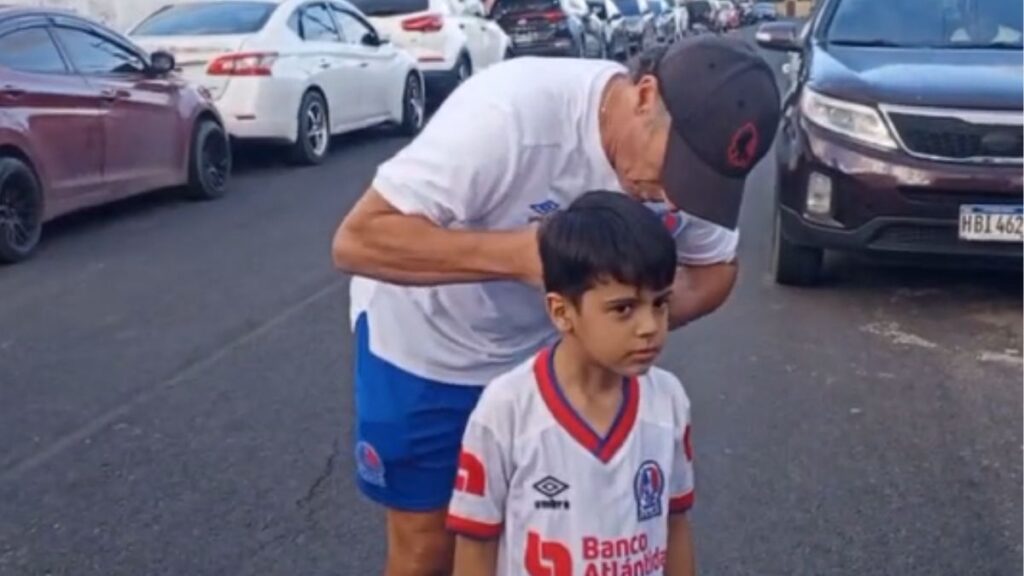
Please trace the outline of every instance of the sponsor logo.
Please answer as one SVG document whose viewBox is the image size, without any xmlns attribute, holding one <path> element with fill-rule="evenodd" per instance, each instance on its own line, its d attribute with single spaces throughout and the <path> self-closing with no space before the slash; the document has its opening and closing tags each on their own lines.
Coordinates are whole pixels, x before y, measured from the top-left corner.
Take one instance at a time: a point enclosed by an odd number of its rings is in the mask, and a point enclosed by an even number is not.
<svg viewBox="0 0 1024 576">
<path fill-rule="evenodd" d="M 533 489 L 547 498 L 535 501 L 535 509 L 562 510 L 568 510 L 571 503 L 567 500 L 556 500 L 557 497 L 570 488 L 568 484 L 550 475 L 545 477 L 533 484 Z"/>
<path fill-rule="evenodd" d="M 455 490 L 477 496 L 484 496 L 486 488 L 486 471 L 483 462 L 475 455 L 465 450 L 460 453 L 459 460 L 458 470 L 455 482 Z"/>
<path fill-rule="evenodd" d="M 527 546 L 524 561 L 528 576 L 573 576 L 572 556 L 568 547 L 557 541 L 545 541 L 537 532 L 529 531 L 527 537 Z"/>
<path fill-rule="evenodd" d="M 597 537 L 584 537 L 582 541 L 582 557 L 586 567 L 584 571 L 584 576 L 644 576 L 663 573 L 667 558 L 667 551 L 660 547 L 651 548 L 647 534 L 642 533 L 633 536 L 613 539 L 605 539 Z"/>
<path fill-rule="evenodd" d="M 382 487 L 386 486 L 385 477 L 385 468 L 382 460 L 374 447 L 366 441 L 361 441 L 356 444 L 355 455 L 358 476 L 366 483 Z"/>
<path fill-rule="evenodd" d="M 662 515 L 662 496 L 665 490 L 665 477 L 659 464 L 651 459 L 641 464 L 634 478 L 634 493 L 637 506 L 638 520 L 642 522 Z"/>
</svg>

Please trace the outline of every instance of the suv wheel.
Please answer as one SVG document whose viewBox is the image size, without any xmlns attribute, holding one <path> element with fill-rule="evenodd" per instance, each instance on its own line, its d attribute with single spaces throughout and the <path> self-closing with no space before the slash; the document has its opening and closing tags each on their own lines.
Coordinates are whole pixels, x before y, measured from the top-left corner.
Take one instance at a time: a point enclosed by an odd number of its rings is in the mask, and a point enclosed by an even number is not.
<svg viewBox="0 0 1024 576">
<path fill-rule="evenodd" d="M 32 254 L 39 241 L 41 234 L 43 211 L 43 194 L 40 184 L 33 171 L 20 159 L 0 157 L 0 262 L 13 263 L 24 260 Z"/>
<path fill-rule="evenodd" d="M 783 285 L 800 286 L 807 286 L 815 284 L 820 280 L 823 266 L 824 249 L 798 245 L 787 240 L 781 230 L 781 213 L 777 207 L 773 235 L 772 273 L 776 282 Z"/>
</svg>

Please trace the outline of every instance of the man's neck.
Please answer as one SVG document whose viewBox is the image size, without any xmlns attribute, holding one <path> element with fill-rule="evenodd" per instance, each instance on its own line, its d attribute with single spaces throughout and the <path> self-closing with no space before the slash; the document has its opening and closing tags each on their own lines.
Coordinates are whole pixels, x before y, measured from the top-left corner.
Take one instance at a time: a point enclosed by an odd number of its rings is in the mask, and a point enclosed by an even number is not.
<svg viewBox="0 0 1024 576">
<path fill-rule="evenodd" d="M 613 119 L 621 103 L 624 88 L 628 85 L 628 80 L 623 74 L 617 74 L 611 78 L 605 87 L 600 102 L 598 123 L 602 147 L 610 164 L 614 168 L 616 164 L 616 158 L 618 149 L 619 135 L 616 129 L 616 124 Z"/>
</svg>

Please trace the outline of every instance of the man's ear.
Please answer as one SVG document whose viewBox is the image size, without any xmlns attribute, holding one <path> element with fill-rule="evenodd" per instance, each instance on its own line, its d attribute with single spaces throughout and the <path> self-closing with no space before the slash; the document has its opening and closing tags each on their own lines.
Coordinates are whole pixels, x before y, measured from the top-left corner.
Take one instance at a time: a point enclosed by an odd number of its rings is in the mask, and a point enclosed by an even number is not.
<svg viewBox="0 0 1024 576">
<path fill-rule="evenodd" d="M 566 333 L 571 332 L 573 327 L 572 318 L 570 312 L 570 304 L 563 295 L 549 292 L 546 296 L 546 305 L 549 317 L 557 330 L 562 333 Z"/>
<path fill-rule="evenodd" d="M 637 112 L 646 115 L 657 112 L 661 106 L 660 97 L 659 80 L 654 76 L 649 74 L 641 77 L 636 84 L 636 100 Z"/>
</svg>

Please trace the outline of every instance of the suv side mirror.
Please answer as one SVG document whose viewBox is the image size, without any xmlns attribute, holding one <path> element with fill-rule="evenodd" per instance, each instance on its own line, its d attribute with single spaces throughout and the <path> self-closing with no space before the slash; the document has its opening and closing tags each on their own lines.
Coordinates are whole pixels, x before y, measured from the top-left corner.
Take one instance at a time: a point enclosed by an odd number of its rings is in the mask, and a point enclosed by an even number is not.
<svg viewBox="0 0 1024 576">
<path fill-rule="evenodd" d="M 155 51 L 150 56 L 150 64 L 149 69 L 150 73 L 156 76 L 162 76 L 170 73 L 174 71 L 176 67 L 176 61 L 173 55 L 164 51 Z"/>
<path fill-rule="evenodd" d="M 773 22 L 761 25 L 758 29 L 755 35 L 755 39 L 759 46 L 768 50 L 794 52 L 802 50 L 800 43 L 797 27 L 792 22 Z"/>
</svg>

